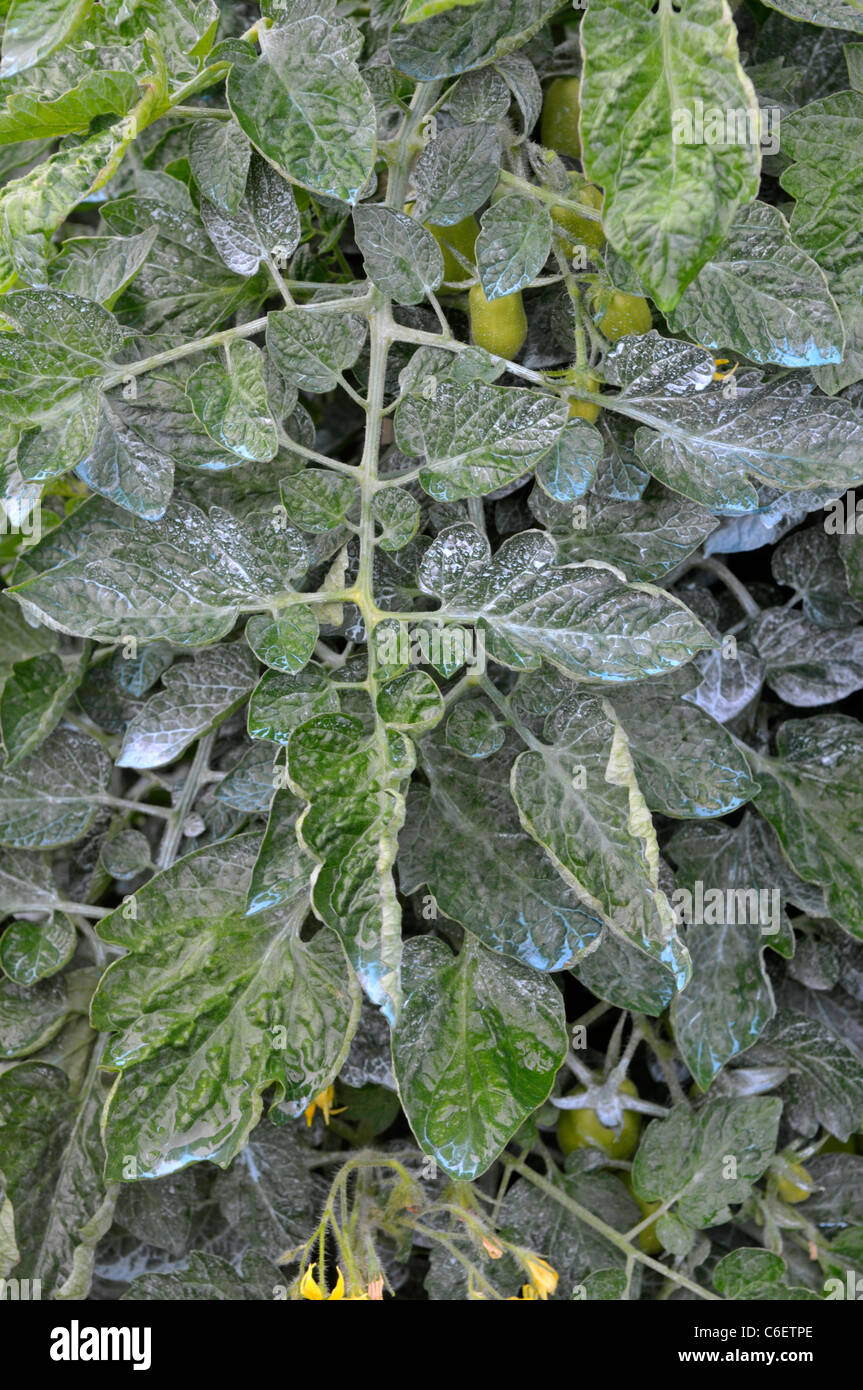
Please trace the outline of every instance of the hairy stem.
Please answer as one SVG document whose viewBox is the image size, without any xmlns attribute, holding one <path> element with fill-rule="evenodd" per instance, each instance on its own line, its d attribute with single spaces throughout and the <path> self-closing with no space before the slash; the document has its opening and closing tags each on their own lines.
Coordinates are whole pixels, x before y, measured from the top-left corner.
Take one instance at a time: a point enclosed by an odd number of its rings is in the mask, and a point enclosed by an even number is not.
<svg viewBox="0 0 863 1390">
<path fill-rule="evenodd" d="M 137 376 L 179 359 L 227 344 L 238 338 L 248 338 L 266 330 L 268 314 L 258 318 L 224 329 L 191 342 L 181 344 L 140 360 L 122 365 L 104 379 L 102 389 L 107 390 L 126 381 L 130 377 Z M 306 312 L 324 313 L 333 312 L 361 312 L 371 304 L 371 295 L 360 298 L 343 297 L 302 306 Z"/>
<path fill-rule="evenodd" d="M 573 211 L 588 220 L 601 222 L 601 212 L 589 205 L 567 197 L 564 193 L 542 187 L 507 171 L 501 171 L 500 177 L 501 182 L 527 193 L 550 205 L 562 207 Z"/>
<path fill-rule="evenodd" d="M 100 799 L 102 804 L 133 812 L 146 814 L 165 819 L 170 819 L 172 813 L 169 808 L 142 802 L 111 796 L 105 796 Z"/>
<path fill-rule="evenodd" d="M 603 1221 L 587 1208 L 572 1199 L 563 1191 L 548 1180 L 535 1172 L 520 1159 L 511 1159 L 509 1163 L 510 1168 L 556 1201 L 580 1221 L 594 1229 L 629 1258 L 633 1258 L 701 1298 L 710 1301 L 722 1301 L 718 1295 L 700 1286 L 686 1276 L 664 1265 L 631 1245 L 627 1237 Z"/>
</svg>

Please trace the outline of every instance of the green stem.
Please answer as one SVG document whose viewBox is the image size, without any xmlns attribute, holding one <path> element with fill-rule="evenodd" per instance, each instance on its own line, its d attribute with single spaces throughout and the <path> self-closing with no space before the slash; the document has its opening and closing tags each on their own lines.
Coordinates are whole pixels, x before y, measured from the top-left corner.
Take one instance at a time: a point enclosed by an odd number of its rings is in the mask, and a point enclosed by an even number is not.
<svg viewBox="0 0 863 1390">
<path fill-rule="evenodd" d="M 169 808 L 107 795 L 100 798 L 102 804 L 109 805 L 121 809 L 150 815 L 166 819 L 170 819 L 172 813 Z"/>
<path fill-rule="evenodd" d="M 267 323 L 267 316 L 208 335 L 200 339 L 178 345 L 138 361 L 125 364 L 106 377 L 103 384 L 105 391 L 124 382 L 129 378 L 151 371 L 176 360 L 227 344 L 238 338 L 247 338 L 264 331 Z"/>
<path fill-rule="evenodd" d="M 573 1200 L 563 1191 L 548 1180 L 535 1172 L 520 1159 L 510 1159 L 510 1168 L 556 1201 L 580 1221 L 595 1230 L 624 1253 L 627 1258 L 631 1257 L 705 1300 L 712 1301 L 723 1301 L 719 1296 L 700 1286 L 678 1271 L 672 1269 L 633 1247 L 625 1236 L 595 1215 L 592 1211 Z"/>
<path fill-rule="evenodd" d="M 170 109 L 171 115 L 192 119 L 214 119 L 228 121 L 232 120 L 232 112 L 227 108 L 194 107 L 182 105 L 172 105 Z"/>
<path fill-rule="evenodd" d="M 467 690 L 477 683 L 471 675 L 465 675 L 458 680 L 443 697 L 444 705 L 445 710 L 449 710 L 462 696 Z"/>
<path fill-rule="evenodd" d="M 394 340 L 403 343 L 440 348 L 457 353 L 465 350 L 466 344 L 457 339 L 440 334 L 410 328 L 397 323 L 394 328 Z M 546 378 L 538 372 L 523 366 L 498 354 L 490 353 L 492 359 L 504 364 L 507 371 L 548 390 L 549 384 Z M 580 394 L 569 391 L 569 394 Z"/>
<path fill-rule="evenodd" d="M 456 353 L 464 350 L 466 345 L 458 339 L 422 330 L 412 329 L 397 323 L 394 330 L 394 341 L 421 346 L 432 346 Z M 543 374 L 497 354 L 489 352 L 488 356 L 504 365 L 506 371 L 548 391 L 555 390 L 555 394 L 559 394 L 550 380 L 552 373 Z M 618 410 L 615 397 L 574 387 L 567 382 L 565 394 L 567 399 L 572 398 Z M 393 475 L 385 480 L 391 486 L 399 482 L 411 481 L 417 476 L 419 468 L 397 476 Z M 636 418 L 636 413 L 622 408 L 619 412 Z"/>
<path fill-rule="evenodd" d="M 725 585 L 734 596 L 747 617 L 754 618 L 760 614 L 761 609 L 757 602 L 752 598 L 748 590 L 726 565 L 713 557 L 700 558 L 695 562 L 697 566 L 708 570 L 717 576 Z"/>
<path fill-rule="evenodd" d="M 518 718 L 512 710 L 509 702 L 497 688 L 486 674 L 479 678 L 479 685 L 487 696 L 494 703 L 504 716 L 509 724 L 515 729 L 527 746 L 545 756 L 549 750 Z"/>
<path fill-rule="evenodd" d="M 177 89 L 172 99 L 171 108 L 184 104 L 186 98 L 219 83 L 227 74 L 231 65 L 227 62 L 221 62 L 208 67 Z M 208 115 L 214 113 L 207 111 Z"/>
<path fill-rule="evenodd" d="M 677 1076 L 674 1066 L 672 1047 L 659 1038 L 645 1015 L 633 1013 L 633 1021 L 636 1028 L 657 1059 L 662 1070 L 673 1103 L 689 1104 Z"/>
<path fill-rule="evenodd" d="M 290 308 L 295 307 L 295 302 L 288 286 L 280 271 L 272 254 L 268 251 L 265 256 L 267 268 L 274 283 L 286 306 Z"/>
<path fill-rule="evenodd" d="M 357 479 L 359 475 L 356 465 L 346 463 L 340 460 L 334 459 L 296 442 L 289 436 L 285 434 L 283 443 L 285 448 L 308 460 L 319 463 L 330 469 Z"/>
<path fill-rule="evenodd" d="M 378 485 L 378 471 L 387 357 L 390 345 L 398 331 L 392 317 L 390 298 L 374 290 L 369 318 L 369 372 L 366 405 L 367 417 L 363 451 L 359 472 L 360 491 L 359 558 L 355 600 L 359 606 L 370 642 L 370 679 L 374 674 L 374 647 L 371 636 L 379 615 L 372 588 L 372 573 L 375 538 L 373 504 Z M 418 84 L 399 135 L 388 179 L 386 202 L 388 207 L 400 209 L 404 203 L 409 174 L 409 149 L 411 138 L 440 92 L 440 83 Z M 379 738 L 386 739 L 386 732 L 377 720 Z"/>
<path fill-rule="evenodd" d="M 411 141 L 416 131 L 430 113 L 441 91 L 442 82 L 419 83 L 414 92 L 409 110 L 399 134 L 389 174 L 386 202 L 390 208 L 401 210 L 406 198 L 410 171 Z"/>
<path fill-rule="evenodd" d="M 490 1297 L 496 1301 L 501 1301 L 501 1296 L 491 1283 L 484 1276 L 478 1266 L 459 1249 L 457 1243 L 441 1232 L 425 1226 L 419 1222 L 415 1222 L 413 1230 L 427 1239 L 436 1241 L 471 1274 L 485 1289 Z"/>
<path fill-rule="evenodd" d="M 570 1032 L 577 1026 L 582 1026 L 587 1028 L 605 1014 L 611 1010 L 613 1006 L 604 1002 L 599 1002 L 583 1014 L 569 1026 Z"/>
<path fill-rule="evenodd" d="M 596 208 L 569 198 L 562 193 L 545 188 L 507 171 L 500 171 L 500 181 L 541 200 L 550 205 L 571 209 L 588 220 L 601 222 L 601 213 Z"/>
<path fill-rule="evenodd" d="M 191 342 L 183 343 L 143 359 L 120 366 L 103 380 L 103 389 L 107 390 L 126 381 L 128 377 L 140 375 L 179 359 L 225 345 L 237 338 L 248 338 L 266 330 L 268 315 L 259 318 L 224 329 Z M 302 306 L 305 312 L 325 313 L 334 312 L 361 312 L 371 304 L 371 295 L 360 298 L 344 297 L 339 299 L 322 301 Z"/>
<path fill-rule="evenodd" d="M 367 408 L 367 402 L 353 387 L 347 380 L 341 372 L 338 374 L 339 384 L 345 392 L 364 412 Z"/>
<path fill-rule="evenodd" d="M 38 902 L 31 904 L 18 904 L 15 909 L 17 913 L 33 912 L 61 911 L 71 915 L 77 915 L 95 920 L 99 920 L 109 915 L 111 909 L 97 907 L 86 903 L 80 903 L 63 900 L 54 900 L 47 904 L 43 902 Z"/>
<path fill-rule="evenodd" d="M 442 334 L 448 337 L 452 337 L 452 334 L 449 323 L 445 316 L 440 304 L 436 296 L 431 290 L 427 290 L 427 297 L 429 300 L 440 325 Z"/>
<path fill-rule="evenodd" d="M 107 959 L 108 949 L 99 937 L 87 919 L 80 912 L 70 915 L 73 924 L 89 946 L 93 964 L 100 972 L 104 970 Z"/>
<path fill-rule="evenodd" d="M 207 770 L 207 765 L 215 737 L 215 729 L 200 739 L 177 806 L 171 813 L 159 851 L 157 861 L 157 868 L 163 870 L 169 867 L 174 861 L 182 836 L 184 823 L 198 790 L 202 774 Z"/>
<path fill-rule="evenodd" d="M 483 502 L 481 497 L 470 497 L 467 499 L 468 513 L 470 521 L 481 534 L 487 535 Z"/>
<path fill-rule="evenodd" d="M 386 363 L 390 341 L 391 320 L 389 301 L 382 295 L 380 305 L 370 314 L 370 355 L 367 406 L 367 420 L 362 457 L 359 470 L 360 492 L 360 513 L 359 532 L 360 554 L 356 586 L 358 603 L 370 638 L 378 613 L 372 590 L 372 569 L 375 540 L 373 504 L 376 489 Z"/>
</svg>

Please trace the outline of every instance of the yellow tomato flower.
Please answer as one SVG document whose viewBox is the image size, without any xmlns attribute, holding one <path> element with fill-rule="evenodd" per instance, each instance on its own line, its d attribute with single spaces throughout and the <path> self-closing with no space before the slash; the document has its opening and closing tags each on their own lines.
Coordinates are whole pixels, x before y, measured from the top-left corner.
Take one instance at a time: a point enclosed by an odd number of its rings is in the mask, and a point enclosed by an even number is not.
<svg viewBox="0 0 863 1390">
<path fill-rule="evenodd" d="M 719 368 L 729 366 L 730 359 L 714 357 L 714 369 L 713 381 L 723 381 L 734 376 L 740 365 L 737 361 L 729 371 L 720 371 Z M 696 345 L 706 351 L 711 351 L 702 344 L 696 341 Z"/>
<path fill-rule="evenodd" d="M 559 1276 L 546 1261 L 537 1256 L 527 1256 L 524 1261 L 524 1265 L 530 1277 L 531 1284 L 536 1292 L 535 1296 L 545 1301 L 550 1294 L 554 1294 L 557 1287 Z"/>
<path fill-rule="evenodd" d="M 728 366 L 730 359 L 720 358 L 714 358 L 714 368 L 715 366 L 713 381 L 723 381 L 728 379 L 734 375 L 738 369 L 740 363 L 735 363 L 733 367 L 728 371 L 720 371 L 718 368 Z"/>
<path fill-rule="evenodd" d="M 311 1127 L 316 1110 L 320 1109 L 324 1117 L 324 1121 L 328 1126 L 331 1115 L 341 1113 L 348 1107 L 341 1107 L 333 1110 L 333 1103 L 335 1094 L 334 1086 L 330 1085 L 322 1092 L 316 1096 L 304 1112 L 308 1127 Z"/>
<path fill-rule="evenodd" d="M 303 1298 L 312 1301 L 338 1301 L 345 1300 L 345 1285 L 341 1269 L 337 1267 L 337 1281 L 331 1293 L 325 1294 L 322 1287 L 314 1277 L 315 1263 L 312 1263 L 306 1270 L 300 1282 L 299 1291 Z M 348 1300 L 358 1298 L 365 1298 L 364 1294 L 357 1295 L 351 1294 Z"/>
<path fill-rule="evenodd" d="M 368 1301 L 370 1294 L 364 1291 L 354 1292 L 346 1295 L 345 1284 L 341 1269 L 337 1266 L 337 1281 L 331 1293 L 325 1294 L 322 1287 L 314 1277 L 315 1262 L 307 1268 L 300 1282 L 299 1291 L 303 1298 L 312 1301 Z M 370 1284 L 370 1292 L 374 1286 Z"/>
<path fill-rule="evenodd" d="M 325 1299 L 325 1295 L 321 1287 L 314 1277 L 315 1263 L 313 1263 L 306 1270 L 301 1279 L 299 1289 L 300 1295 L 305 1299 L 315 1301 L 320 1301 Z"/>
</svg>

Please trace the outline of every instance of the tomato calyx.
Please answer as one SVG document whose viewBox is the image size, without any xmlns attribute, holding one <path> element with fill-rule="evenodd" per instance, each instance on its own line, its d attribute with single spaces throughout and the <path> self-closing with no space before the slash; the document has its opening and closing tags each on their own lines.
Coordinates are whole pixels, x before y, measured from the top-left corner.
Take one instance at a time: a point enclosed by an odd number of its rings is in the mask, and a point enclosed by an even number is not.
<svg viewBox="0 0 863 1390">
<path fill-rule="evenodd" d="M 627 1096 L 637 1097 L 637 1091 L 633 1083 L 613 1072 L 602 1080 L 586 1086 L 579 1086 L 575 1092 L 561 1097 L 551 1097 L 551 1104 L 560 1110 L 588 1109 L 594 1111 L 601 1124 L 607 1128 L 619 1131 L 622 1127 L 626 1110 L 633 1108 L 625 1104 Z"/>
<path fill-rule="evenodd" d="M 642 1117 L 626 1104 L 626 1097 L 637 1097 L 637 1091 L 632 1082 L 624 1078 L 617 1068 L 602 1083 L 592 1085 L 588 1075 L 586 1084 L 565 1097 L 553 1099 L 553 1104 L 562 1110 L 557 1127 L 558 1142 L 564 1154 L 583 1148 L 598 1150 L 612 1160 L 628 1159 L 638 1146 Z"/>
</svg>

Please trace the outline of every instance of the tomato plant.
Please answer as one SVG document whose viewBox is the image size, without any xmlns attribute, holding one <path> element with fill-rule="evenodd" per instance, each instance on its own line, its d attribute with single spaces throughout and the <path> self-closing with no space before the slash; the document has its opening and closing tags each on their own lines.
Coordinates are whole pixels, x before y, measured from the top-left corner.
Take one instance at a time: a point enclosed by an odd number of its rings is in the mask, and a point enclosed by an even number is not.
<svg viewBox="0 0 863 1390">
<path fill-rule="evenodd" d="M 43 0 L 3 0 L 0 24 L 0 1293 L 27 1279 L 50 1301 L 648 1301 L 827 1301 L 861 1266 L 863 1066 L 863 633 L 863 264 L 863 21 L 859 0 L 631 0 L 367 0 Z"/>
</svg>

